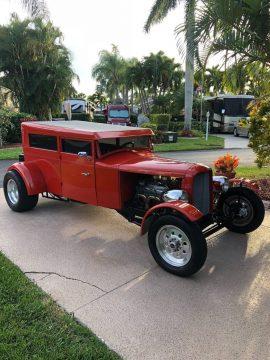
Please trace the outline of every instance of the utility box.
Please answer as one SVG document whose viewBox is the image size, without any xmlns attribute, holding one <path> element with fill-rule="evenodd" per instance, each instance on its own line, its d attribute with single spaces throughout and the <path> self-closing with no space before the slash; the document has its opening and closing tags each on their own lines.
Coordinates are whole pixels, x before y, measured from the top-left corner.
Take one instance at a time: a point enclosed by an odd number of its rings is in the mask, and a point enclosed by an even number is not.
<svg viewBox="0 0 270 360">
<path fill-rule="evenodd" d="M 163 135 L 163 142 L 166 143 L 176 143 L 178 139 L 178 136 L 177 132 L 167 131 L 169 132 L 164 132 Z"/>
</svg>

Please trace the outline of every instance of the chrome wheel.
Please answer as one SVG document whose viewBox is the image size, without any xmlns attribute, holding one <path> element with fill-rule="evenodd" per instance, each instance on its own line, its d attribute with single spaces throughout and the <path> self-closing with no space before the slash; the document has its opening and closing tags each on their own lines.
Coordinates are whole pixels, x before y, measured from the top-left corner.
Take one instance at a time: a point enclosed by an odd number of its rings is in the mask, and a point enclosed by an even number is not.
<svg viewBox="0 0 270 360">
<path fill-rule="evenodd" d="M 175 226 L 171 225 L 165 225 L 159 229 L 156 235 L 156 243 L 157 249 L 161 257 L 168 263 L 173 266 L 178 267 L 182 267 L 186 265 L 190 261 L 192 254 L 192 249 L 191 244 L 186 234 L 179 228 Z"/>
<path fill-rule="evenodd" d="M 19 194 L 18 187 L 16 183 L 13 179 L 9 179 L 7 183 L 7 193 L 9 201 L 14 205 L 16 205 L 18 203 L 19 199 Z"/>
</svg>

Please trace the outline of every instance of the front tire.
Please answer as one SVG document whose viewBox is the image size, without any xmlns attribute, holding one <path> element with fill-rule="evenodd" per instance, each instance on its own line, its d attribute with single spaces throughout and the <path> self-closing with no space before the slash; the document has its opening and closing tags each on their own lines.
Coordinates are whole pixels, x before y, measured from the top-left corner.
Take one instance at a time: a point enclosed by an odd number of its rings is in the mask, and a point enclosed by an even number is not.
<svg viewBox="0 0 270 360">
<path fill-rule="evenodd" d="M 150 227 L 148 235 L 148 241 L 150 250 L 156 262 L 164 269 L 169 272 L 182 277 L 190 276 L 199 271 L 204 264 L 207 256 L 207 246 L 206 241 L 200 228 L 196 223 L 192 223 L 181 218 L 171 215 L 164 215 L 154 221 Z"/>
<path fill-rule="evenodd" d="M 235 137 L 239 137 L 239 135 L 237 129 L 238 128 L 234 128 L 234 129 L 233 133 Z"/>
<path fill-rule="evenodd" d="M 218 209 L 223 220 L 224 226 L 229 230 L 238 233 L 245 234 L 253 231 L 257 229 L 262 223 L 264 219 L 265 214 L 265 210 L 264 205 L 261 199 L 255 192 L 250 189 L 241 187 L 235 187 L 237 188 L 232 188 L 222 195 L 219 201 Z"/>
<path fill-rule="evenodd" d="M 21 212 L 28 211 L 32 209 L 37 205 L 38 199 L 38 195 L 28 195 L 24 182 L 20 175 L 16 171 L 12 170 L 7 172 L 4 178 L 4 182 L 3 183 L 5 198 L 8 205 L 13 211 L 17 212 Z"/>
</svg>

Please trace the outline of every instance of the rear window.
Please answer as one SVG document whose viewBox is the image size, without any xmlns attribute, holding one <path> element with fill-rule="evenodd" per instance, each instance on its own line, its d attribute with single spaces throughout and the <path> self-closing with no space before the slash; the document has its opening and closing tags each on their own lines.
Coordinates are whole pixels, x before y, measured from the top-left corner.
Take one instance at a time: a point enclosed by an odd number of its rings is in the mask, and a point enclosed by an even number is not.
<svg viewBox="0 0 270 360">
<path fill-rule="evenodd" d="M 31 147 L 49 150 L 57 150 L 57 137 L 53 136 L 42 135 L 38 134 L 29 134 L 29 146 Z"/>
<path fill-rule="evenodd" d="M 149 148 L 149 136 L 138 136 L 136 137 L 127 137 L 117 138 L 103 139 L 99 140 L 99 146 L 101 154 L 102 155 L 103 155 L 122 149 L 145 149 Z"/>
<path fill-rule="evenodd" d="M 91 156 L 92 154 L 91 147 L 91 143 L 86 141 L 77 140 L 69 139 L 62 139 L 62 151 L 66 153 L 77 154 L 80 152 L 86 152 L 88 156 Z"/>
</svg>

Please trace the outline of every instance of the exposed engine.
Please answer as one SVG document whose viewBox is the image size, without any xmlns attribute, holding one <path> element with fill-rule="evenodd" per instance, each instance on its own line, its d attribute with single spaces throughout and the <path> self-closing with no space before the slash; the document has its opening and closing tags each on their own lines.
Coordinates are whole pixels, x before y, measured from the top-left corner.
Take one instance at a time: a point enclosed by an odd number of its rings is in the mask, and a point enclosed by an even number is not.
<svg viewBox="0 0 270 360">
<path fill-rule="evenodd" d="M 133 200 L 133 206 L 140 209 L 147 210 L 152 207 L 164 201 L 164 196 L 168 191 L 176 189 L 180 189 L 181 184 L 181 180 L 179 178 L 175 178 L 162 176 L 148 176 L 141 179 L 136 187 L 136 191 L 135 196 Z"/>
</svg>

